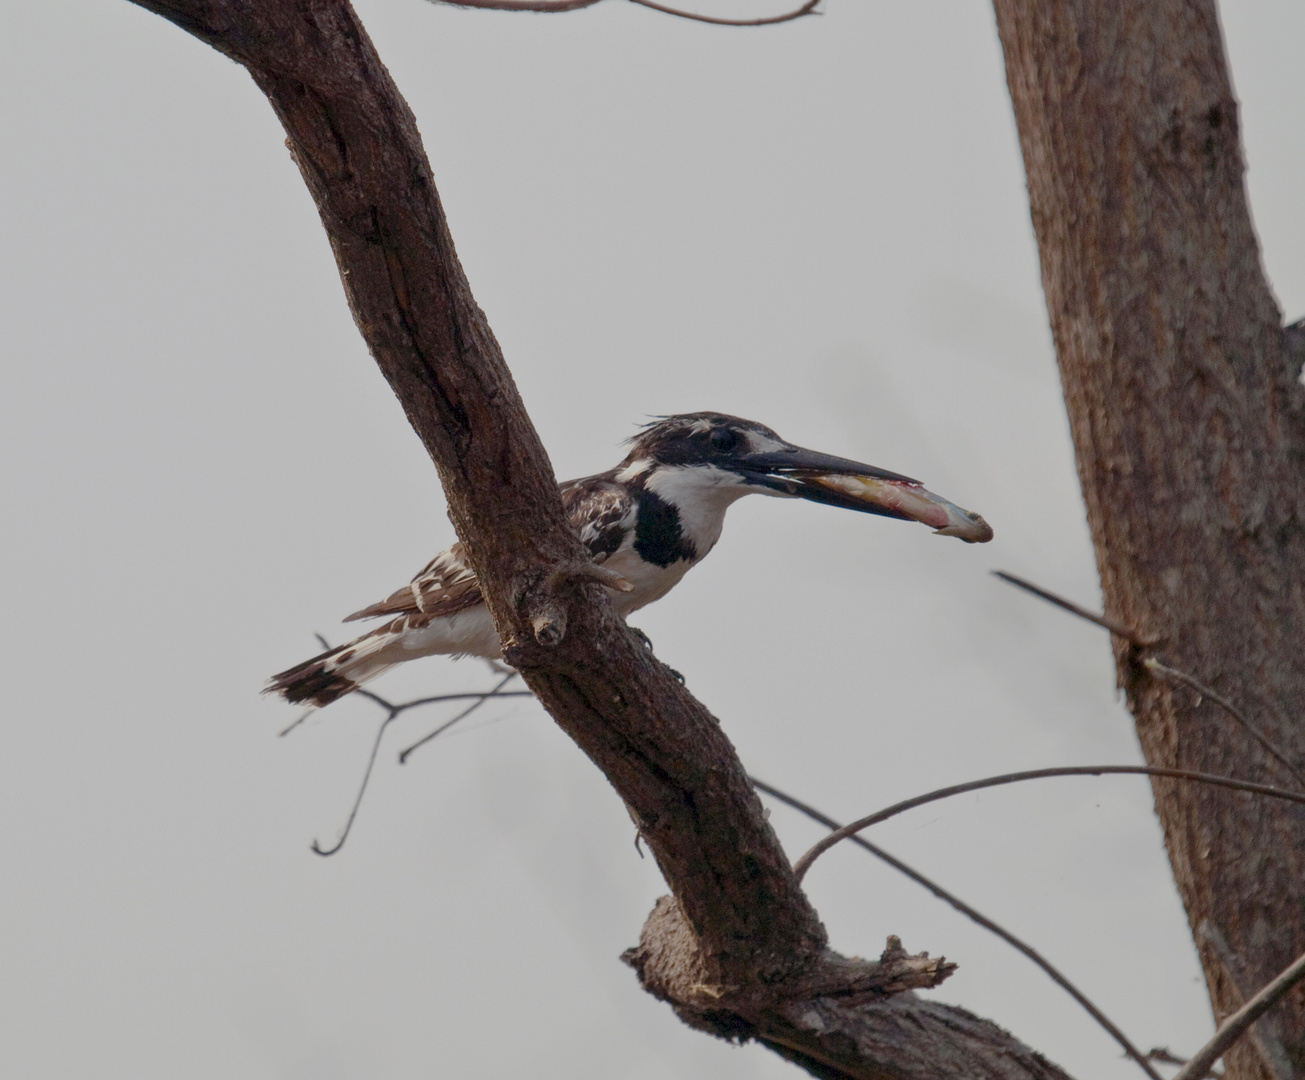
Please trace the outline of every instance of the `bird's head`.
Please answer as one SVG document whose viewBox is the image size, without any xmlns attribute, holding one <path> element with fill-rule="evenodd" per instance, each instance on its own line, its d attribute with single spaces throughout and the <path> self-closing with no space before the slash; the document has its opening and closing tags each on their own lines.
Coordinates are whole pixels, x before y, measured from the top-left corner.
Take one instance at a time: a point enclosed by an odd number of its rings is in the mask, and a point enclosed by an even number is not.
<svg viewBox="0 0 1305 1080">
<path fill-rule="evenodd" d="M 618 470 L 618 478 L 628 481 L 642 476 L 649 487 L 699 493 L 715 492 L 729 501 L 748 493 L 800 498 L 859 511 L 925 523 L 944 535 L 956 536 L 968 542 L 987 542 L 994 534 L 983 518 L 926 490 L 918 481 L 876 467 L 795 446 L 764 425 L 722 413 L 704 412 L 663 417 L 646 426 L 631 442 L 630 452 Z"/>
</svg>

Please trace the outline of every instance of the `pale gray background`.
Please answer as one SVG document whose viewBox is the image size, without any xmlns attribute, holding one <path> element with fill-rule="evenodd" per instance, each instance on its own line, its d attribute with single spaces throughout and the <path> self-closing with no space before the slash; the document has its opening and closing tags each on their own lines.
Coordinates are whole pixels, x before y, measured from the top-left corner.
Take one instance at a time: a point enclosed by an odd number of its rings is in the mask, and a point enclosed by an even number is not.
<svg viewBox="0 0 1305 1080">
<path fill-rule="evenodd" d="M 0 1071 L 21 1078 L 793 1077 L 798 1073 L 758 1047 L 736 1049 L 685 1029 L 617 962 L 663 885 L 606 782 L 532 703 L 502 703 L 398 769 L 392 752 L 440 716 L 410 717 L 390 739 L 351 843 L 330 861 L 307 850 L 342 825 L 378 716 L 366 702 L 344 702 L 278 742 L 294 710 L 257 696 L 264 676 L 314 652 L 313 630 L 341 638 L 340 616 L 390 592 L 452 538 L 434 473 L 352 326 L 326 242 L 271 111 L 242 69 L 128 2 L 46 2 L 9 8 L 0 48 L 3 112 L 3 640 L 7 688 L 0 760 Z M 905 524 L 758 497 L 734 508 L 719 550 L 668 599 L 635 620 L 720 718 L 752 771 L 846 818 L 939 784 L 1022 767 L 1139 760 L 1129 718 L 1115 698 L 1106 636 L 1000 586 L 990 568 L 1016 570 L 1091 604 L 1099 599 L 1048 334 L 1015 134 L 990 7 L 978 0 L 908 4 L 829 0 L 827 16 L 769 30 L 719 30 L 616 3 L 565 17 L 462 12 L 408 0 L 364 0 L 360 12 L 418 117 L 462 258 L 562 478 L 607 468 L 645 414 L 716 408 L 763 420 L 794 441 L 909 473 L 989 518 L 998 539 L 975 549 Z M 927 808 L 879 830 L 877 838 L 1046 950 L 1142 1044 L 1193 1050 L 1212 1023 L 1144 782 L 1101 779 L 1027 785 Z M 876 954 L 889 932 L 962 965 L 937 996 L 993 1017 L 1085 1079 L 1136 1076 L 1104 1034 L 1030 963 L 851 847 L 829 855 L 808 881 L 837 948 Z M 1225 2 L 1225 27 L 1244 118 L 1251 193 L 1270 275 L 1288 317 L 1305 314 L 1305 218 L 1302 214 L 1305 4 Z M 432 659 L 377 684 L 392 695 L 482 687 L 482 666 Z M 821 831 L 779 808 L 772 819 L 794 854 Z"/>
</svg>

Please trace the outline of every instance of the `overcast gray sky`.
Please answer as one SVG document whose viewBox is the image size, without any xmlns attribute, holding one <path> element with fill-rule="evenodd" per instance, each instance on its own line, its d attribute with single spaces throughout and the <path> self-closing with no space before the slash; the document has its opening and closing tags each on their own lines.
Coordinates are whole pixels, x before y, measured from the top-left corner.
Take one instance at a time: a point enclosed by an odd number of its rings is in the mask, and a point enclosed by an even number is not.
<svg viewBox="0 0 1305 1080">
<path fill-rule="evenodd" d="M 4 395 L 0 396 L 4 537 L 0 626 L 9 682 L 0 737 L 0 1044 L 9 1076 L 325 1080 L 434 1077 L 779 1078 L 798 1074 L 760 1048 L 733 1048 L 686 1029 L 617 960 L 664 886 L 606 781 L 531 702 L 497 704 L 398 768 L 392 753 L 446 714 L 412 715 L 394 727 L 351 842 L 332 860 L 309 853 L 343 824 L 379 715 L 366 701 L 343 701 L 280 741 L 294 710 L 257 696 L 264 677 L 315 652 L 314 630 L 341 639 L 340 617 L 398 587 L 452 537 L 435 474 L 350 321 L 326 241 L 271 111 L 242 69 L 126 0 L 50 0 L 11 9 L 1 44 Z M 561 478 L 607 469 L 647 414 L 715 408 L 762 420 L 796 442 L 908 473 L 989 518 L 997 540 L 973 548 L 902 523 L 758 497 L 734 508 L 718 550 L 667 599 L 635 619 L 722 720 L 751 772 L 846 819 L 936 785 L 1029 766 L 1139 761 L 1129 717 L 1115 698 L 1106 636 L 1014 593 L 987 573 L 1008 568 L 1093 605 L 1099 598 L 1046 322 L 1015 134 L 990 7 L 978 0 L 905 4 L 828 0 L 825 16 L 762 30 L 720 30 L 613 2 L 563 17 L 453 11 L 412 0 L 363 0 L 359 11 L 417 116 L 461 255 Z M 927 807 L 880 828 L 877 839 L 1043 949 L 1142 1045 L 1193 1050 L 1211 1031 L 1209 1009 L 1143 782 L 1092 778 L 1023 786 Z M 1084 1079 L 1134 1077 L 1111 1041 L 1032 965 L 911 884 L 849 847 L 828 855 L 807 880 L 837 949 L 875 955 L 889 933 L 962 965 L 936 996 L 992 1017 Z M 1246 1 L 1222 5 L 1265 261 L 1287 318 L 1305 315 L 1305 83 L 1299 72 L 1305 5 Z M 434 658 L 391 674 L 376 689 L 394 696 L 485 687 L 483 666 Z M 780 807 L 771 819 L 794 854 L 821 832 Z"/>
</svg>

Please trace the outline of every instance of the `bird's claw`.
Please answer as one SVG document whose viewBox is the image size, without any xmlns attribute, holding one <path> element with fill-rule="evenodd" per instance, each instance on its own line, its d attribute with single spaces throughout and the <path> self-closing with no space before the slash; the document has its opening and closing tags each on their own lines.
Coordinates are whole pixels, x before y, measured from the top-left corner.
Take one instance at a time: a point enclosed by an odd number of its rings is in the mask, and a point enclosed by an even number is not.
<svg viewBox="0 0 1305 1080">
<path fill-rule="evenodd" d="M 654 654 L 653 644 L 647 634 L 637 627 L 628 627 L 631 631 L 640 641 L 644 647 L 650 654 Z M 662 663 L 670 673 L 682 686 L 686 684 L 685 677 L 677 670 Z"/>
</svg>

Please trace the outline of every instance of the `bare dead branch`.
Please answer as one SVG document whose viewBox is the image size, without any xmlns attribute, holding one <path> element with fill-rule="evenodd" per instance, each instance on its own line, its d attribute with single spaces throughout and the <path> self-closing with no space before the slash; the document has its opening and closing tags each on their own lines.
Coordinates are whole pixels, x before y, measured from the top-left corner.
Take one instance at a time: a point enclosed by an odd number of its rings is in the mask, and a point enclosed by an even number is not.
<svg viewBox="0 0 1305 1080">
<path fill-rule="evenodd" d="M 378 727 L 365 771 L 346 822 L 335 844 L 328 848 L 323 848 L 315 838 L 309 846 L 313 852 L 321 856 L 326 857 L 336 854 L 343 846 L 349 835 L 357 815 L 371 776 L 385 730 L 400 714 L 392 709 Z"/>
<path fill-rule="evenodd" d="M 436 3 L 465 8 L 543 13 L 563 13 L 582 9 L 593 6 L 602 0 L 431 0 Z"/>
<path fill-rule="evenodd" d="M 425 745 L 484 705 L 491 697 L 501 696 L 501 691 L 518 673 L 511 672 L 506 675 L 489 691 L 459 713 L 401 752 L 398 759 L 400 764 L 406 764 L 407 759 L 415 750 Z M 511 696 L 533 696 L 526 692 L 520 692 Z M 413 702 L 412 705 L 421 704 L 425 702 Z"/>
<path fill-rule="evenodd" d="M 716 25 L 743 27 L 771 25 L 792 21 L 808 15 L 820 14 L 816 9 L 822 0 L 808 0 L 797 9 L 775 16 L 750 19 L 733 19 L 703 15 L 666 6 L 650 0 L 630 0 L 630 2 L 675 17 Z M 584 9 L 596 5 L 601 0 L 432 0 L 447 5 L 467 8 L 542 13 L 561 13 Z"/>
<path fill-rule="evenodd" d="M 951 786 L 905 800 L 853 822 L 821 839 L 793 864 L 795 876 L 801 881 L 812 864 L 820 855 L 841 841 L 869 827 L 916 807 L 968 792 L 1030 780 L 1066 776 L 1133 775 L 1157 776 L 1227 788 L 1305 804 L 1305 794 L 1281 788 L 1244 781 L 1219 775 L 1147 766 L 1128 766 L 1106 765 L 1061 767 L 1032 770 L 1000 775 Z"/>
<path fill-rule="evenodd" d="M 477 692 L 463 692 L 451 693 L 416 699 L 393 706 L 400 711 L 406 711 L 418 707 L 460 700 L 480 700 L 490 695 L 494 691 L 481 691 Z M 494 694 L 496 698 L 531 698 L 535 696 L 528 690 L 502 691 Z"/>
<path fill-rule="evenodd" d="M 1251 1025 L 1285 996 L 1290 989 L 1305 978 L 1305 954 L 1301 954 L 1293 963 L 1234 1014 L 1227 1017 L 1214 1036 L 1171 1080 L 1202 1080 L 1209 1075 L 1213 1064 L 1248 1031 Z"/>
<path fill-rule="evenodd" d="M 809 0 L 793 11 L 776 16 L 753 19 L 730 19 L 706 16 L 668 7 L 649 0 L 631 0 L 631 2 L 657 11 L 678 17 L 710 24 L 730 26 L 755 26 L 772 25 L 795 20 L 808 15 L 821 14 L 815 10 L 821 0 Z"/>
<path fill-rule="evenodd" d="M 415 708 L 455 700 L 475 699 L 472 705 L 439 727 L 400 755 L 399 763 L 404 764 L 409 753 L 450 728 L 482 705 L 491 697 L 534 697 L 530 691 L 502 692 L 503 688 L 518 673 L 509 670 L 499 683 L 486 692 L 465 692 L 432 696 L 395 704 L 375 692 L 362 688 L 356 689 L 354 693 L 373 702 L 386 711 L 386 716 L 379 726 L 365 770 L 347 820 L 335 844 L 329 848 L 323 848 L 315 838 L 310 845 L 313 852 L 324 857 L 336 854 L 343 846 L 349 836 L 369 783 L 383 736 L 389 724 L 405 712 Z M 317 709 L 309 709 L 278 734 L 282 737 L 292 731 Z M 314 635 L 325 651 L 332 647 L 321 633 Z"/>
<path fill-rule="evenodd" d="M 1172 1053 L 1168 1047 L 1156 1047 L 1149 1051 L 1146 1056 L 1149 1061 L 1165 1064 L 1182 1066 L 1187 1064 L 1189 1059 L 1180 1057 Z M 1208 1075 L 1213 1076 L 1217 1080 L 1224 1075 L 1223 1070 L 1211 1069 Z"/>
<path fill-rule="evenodd" d="M 661 906 L 680 920 L 649 920 L 641 937 L 639 975 L 645 988 L 673 1004 L 681 1019 L 708 1030 L 782 1044 L 837 1074 L 886 1080 L 934 1080 L 937 1062 L 982 1060 L 991 1080 L 1041 1080 L 1066 1074 L 994 1024 L 945 1005 L 899 996 L 890 1010 L 838 995 L 839 985 L 856 992 L 869 965 L 847 961 L 828 949 L 828 934 L 804 893 L 720 722 L 642 648 L 596 582 L 565 589 L 567 633 L 551 648 L 535 640 L 531 621 L 553 598 L 543 587 L 549 570 L 587 557 L 559 499 L 556 477 L 491 330 L 462 270 L 414 117 L 348 0 L 136 0 L 244 66 L 270 101 L 329 238 L 354 320 L 441 475 L 449 512 L 499 635 L 504 655 L 562 728 L 604 773 L 628 809 L 674 895 Z"/>
<path fill-rule="evenodd" d="M 301 725 L 318 710 L 315 706 L 304 711 L 294 720 L 288 725 L 277 733 L 279 737 L 284 737 L 293 731 Z"/>
<path fill-rule="evenodd" d="M 1040 587 L 1022 578 L 1001 570 L 992 571 L 994 576 L 1078 617 L 1101 627 L 1139 647 L 1150 647 L 1157 643 L 1132 629 L 1114 621 L 1103 615 L 1095 614 L 1067 599 Z"/>
<path fill-rule="evenodd" d="M 1305 791 L 1305 777 L 1276 745 L 1244 716 L 1232 703 L 1212 689 L 1186 673 L 1166 665 L 1152 656 L 1141 661 L 1147 670 L 1164 678 L 1183 684 L 1220 707 L 1260 744 L 1264 750 L 1286 770 L 1301 788 Z"/>
<path fill-rule="evenodd" d="M 1157 1051 L 1143 1055 L 1115 1024 L 1080 990 L 1069 979 L 1032 947 L 1009 931 L 921 873 L 862 837 L 854 835 L 849 837 L 852 842 L 919 884 L 982 927 L 999 937 L 1031 960 L 1068 993 L 1105 1030 L 1117 1041 L 1127 1056 L 1135 1061 L 1154 1080 L 1161 1080 L 1149 1064 Z M 758 789 L 835 831 L 844 828 L 838 822 L 785 792 L 752 777 L 752 782 Z"/>
<path fill-rule="evenodd" d="M 1187 686 L 1218 705 L 1273 758 L 1286 770 L 1301 788 L 1305 791 L 1305 777 L 1276 745 L 1256 727 L 1229 701 L 1191 675 L 1165 664 L 1155 657 L 1141 659 L 1141 666 L 1152 674 Z M 1124 638 L 1139 648 L 1152 648 L 1157 642 L 1146 640 L 1131 630 L 1100 615 L 1090 612 L 1069 600 L 1014 575 L 1001 571 L 992 571 L 995 576 L 1087 621 L 1103 627 Z"/>
<path fill-rule="evenodd" d="M 1166 1047 L 1156 1047 L 1147 1052 L 1146 1057 L 1150 1061 L 1179 1066 L 1186 1064 L 1188 1059 L 1182 1058 L 1175 1055 Z"/>
</svg>

